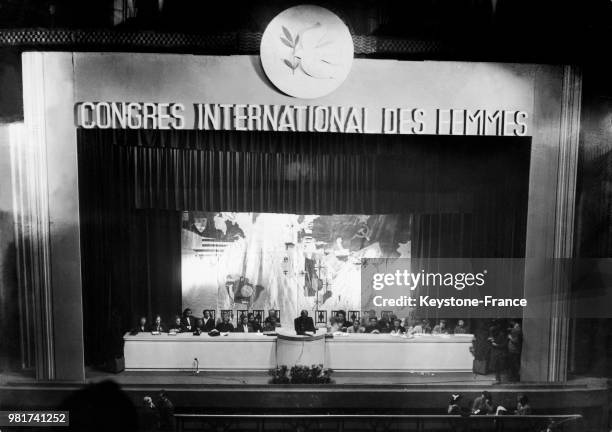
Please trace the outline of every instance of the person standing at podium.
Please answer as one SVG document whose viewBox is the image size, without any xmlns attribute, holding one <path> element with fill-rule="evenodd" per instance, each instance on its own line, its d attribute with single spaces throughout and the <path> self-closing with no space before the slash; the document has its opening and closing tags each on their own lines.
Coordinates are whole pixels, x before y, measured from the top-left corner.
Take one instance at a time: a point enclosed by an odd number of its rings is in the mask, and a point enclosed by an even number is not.
<svg viewBox="0 0 612 432">
<path fill-rule="evenodd" d="M 299 317 L 294 320 L 294 326 L 295 330 L 298 335 L 303 335 L 307 332 L 317 332 L 312 318 L 308 316 L 308 312 L 306 310 L 302 310 Z"/>
</svg>

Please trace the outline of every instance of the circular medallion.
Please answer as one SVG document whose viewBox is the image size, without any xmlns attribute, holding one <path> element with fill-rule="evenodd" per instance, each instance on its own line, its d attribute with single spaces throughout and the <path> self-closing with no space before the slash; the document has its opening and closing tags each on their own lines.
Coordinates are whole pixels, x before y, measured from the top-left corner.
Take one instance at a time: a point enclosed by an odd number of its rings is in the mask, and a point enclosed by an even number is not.
<svg viewBox="0 0 612 432">
<path fill-rule="evenodd" d="M 262 36 L 260 54 L 262 65 L 267 76 L 276 87 L 286 94 L 297 98 L 312 99 L 327 95 L 339 87 L 346 78 L 350 70 L 353 58 L 353 43 L 349 30 L 340 18 L 327 9 L 312 5 L 299 5 L 283 11 L 270 22 Z"/>
</svg>

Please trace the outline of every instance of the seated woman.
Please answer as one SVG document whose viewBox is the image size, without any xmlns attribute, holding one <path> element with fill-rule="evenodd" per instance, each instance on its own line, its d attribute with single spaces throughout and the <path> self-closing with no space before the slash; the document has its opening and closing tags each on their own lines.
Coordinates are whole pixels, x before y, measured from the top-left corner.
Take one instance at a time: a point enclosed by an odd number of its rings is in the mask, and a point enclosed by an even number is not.
<svg viewBox="0 0 612 432">
<path fill-rule="evenodd" d="M 342 330 L 342 325 L 339 321 L 337 317 L 331 317 L 329 321 L 330 321 L 329 325 L 327 327 L 327 332 L 330 333 L 341 332 Z"/>
<path fill-rule="evenodd" d="M 370 317 L 365 327 L 365 333 L 377 334 L 381 333 L 380 332 L 378 328 L 378 322 L 376 317 Z"/>
<path fill-rule="evenodd" d="M 403 326 L 407 335 L 413 335 L 415 331 L 415 322 L 413 318 L 406 317 L 403 322 Z"/>
<path fill-rule="evenodd" d="M 432 331 L 432 334 L 449 334 L 449 330 L 446 325 L 446 320 L 440 320 L 439 324 L 434 327 Z"/>
<path fill-rule="evenodd" d="M 170 326 L 169 331 L 171 333 L 180 333 L 182 332 L 181 317 L 177 315 L 173 324 Z"/>
<path fill-rule="evenodd" d="M 195 326 L 194 329 L 193 334 L 198 336 L 201 335 L 202 332 L 204 332 L 203 327 L 204 329 L 204 323 L 202 318 L 196 318 Z"/>
<path fill-rule="evenodd" d="M 414 324 L 411 326 L 412 330 L 411 329 L 411 334 L 423 334 L 424 332 L 422 322 L 415 320 Z"/>
<path fill-rule="evenodd" d="M 405 327 L 401 326 L 401 320 L 397 317 L 393 320 L 393 324 L 390 331 L 390 334 L 396 335 L 400 335 L 406 333 Z"/>
<path fill-rule="evenodd" d="M 167 331 L 165 327 L 162 322 L 161 317 L 160 315 L 156 315 L 154 323 L 151 327 L 151 331 L 153 332 L 160 333 L 165 332 Z"/>
<path fill-rule="evenodd" d="M 348 328 L 347 331 L 349 333 L 363 333 L 365 332 L 365 328 L 360 325 L 360 321 L 357 319 L 356 318 L 353 322 L 353 325 Z"/>
<path fill-rule="evenodd" d="M 276 320 L 276 316 L 270 316 L 265 320 L 263 328 L 263 332 L 276 332 L 278 327 L 278 324 Z"/>
<path fill-rule="evenodd" d="M 424 319 L 421 321 L 422 333 L 426 334 L 430 334 L 432 333 L 432 329 L 430 323 L 431 322 L 427 319 Z"/>
<path fill-rule="evenodd" d="M 394 317 L 393 315 L 389 316 L 386 316 L 381 318 L 378 322 L 378 329 L 380 333 L 390 333 L 392 326 L 392 324 Z"/>
<path fill-rule="evenodd" d="M 341 331 L 345 331 L 352 325 L 346 319 L 346 312 L 343 310 L 339 310 L 336 314 L 336 322 Z"/>
<path fill-rule="evenodd" d="M 257 322 L 253 313 L 249 313 L 248 316 L 248 322 L 251 326 L 254 332 L 261 332 L 262 330 L 262 326 Z"/>
<path fill-rule="evenodd" d="M 224 314 L 222 318 L 222 322 L 221 322 L 216 326 L 216 330 L 217 330 L 222 333 L 227 332 L 234 332 L 234 328 L 233 324 L 229 322 L 230 318 L 229 314 Z"/>
</svg>

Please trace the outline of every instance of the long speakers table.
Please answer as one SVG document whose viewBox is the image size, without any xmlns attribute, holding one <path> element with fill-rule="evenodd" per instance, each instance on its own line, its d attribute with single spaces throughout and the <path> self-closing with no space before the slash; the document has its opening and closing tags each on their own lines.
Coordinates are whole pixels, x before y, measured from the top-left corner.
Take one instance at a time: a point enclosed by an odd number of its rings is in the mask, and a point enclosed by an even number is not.
<svg viewBox="0 0 612 432">
<path fill-rule="evenodd" d="M 197 336 L 187 333 L 177 335 L 141 333 L 132 336 L 126 333 L 124 353 L 126 370 L 192 370 L 197 367 L 201 370 L 217 371 L 266 370 L 282 365 L 302 364 L 307 365 L 323 363 L 327 367 L 341 371 L 373 371 L 441 372 L 448 371 L 463 372 L 472 371 L 473 357 L 469 350 L 473 335 L 418 335 L 412 338 L 405 338 L 388 334 L 345 334 L 329 338 L 319 333 L 313 337 L 304 337 L 282 332 L 277 336 L 269 336 L 258 333 L 234 333 L 214 337 L 204 334 Z"/>
</svg>

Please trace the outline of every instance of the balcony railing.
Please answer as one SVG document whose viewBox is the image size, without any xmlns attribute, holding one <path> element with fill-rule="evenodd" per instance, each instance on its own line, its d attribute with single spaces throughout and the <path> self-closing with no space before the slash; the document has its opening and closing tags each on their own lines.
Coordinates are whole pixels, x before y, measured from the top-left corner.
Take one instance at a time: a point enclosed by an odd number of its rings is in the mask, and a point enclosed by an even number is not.
<svg viewBox="0 0 612 432">
<path fill-rule="evenodd" d="M 514 415 L 502 416 L 475 416 L 465 417 L 454 415 L 390 415 L 311 414 L 175 414 L 177 431 L 182 432 L 209 430 L 238 431 L 339 431 L 420 431 L 507 432 L 512 431 L 531 432 L 586 431 L 582 415 L 540 415 L 518 416 Z"/>
</svg>

